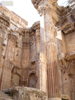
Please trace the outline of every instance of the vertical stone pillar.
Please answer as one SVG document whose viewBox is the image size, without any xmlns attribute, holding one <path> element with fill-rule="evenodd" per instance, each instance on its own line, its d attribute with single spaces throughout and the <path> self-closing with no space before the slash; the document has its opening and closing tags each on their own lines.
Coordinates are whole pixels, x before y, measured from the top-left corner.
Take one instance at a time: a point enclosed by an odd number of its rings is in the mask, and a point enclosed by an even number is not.
<svg viewBox="0 0 75 100">
<path fill-rule="evenodd" d="M 0 13 L 0 90 L 2 90 L 2 84 L 3 80 L 4 68 L 5 68 L 4 65 L 6 55 L 6 51 L 7 47 L 8 37 L 7 37 L 9 29 L 10 23 L 9 18 L 4 15 L 5 14 Z"/>
<path fill-rule="evenodd" d="M 38 9 L 38 10 L 40 14 L 41 21 L 40 22 L 40 39 L 41 37 L 40 41 L 41 39 L 40 46 L 40 60 L 38 60 L 44 63 L 40 63 L 41 69 L 39 70 L 43 71 L 43 73 L 46 71 L 47 68 L 47 84 L 48 96 L 49 100 L 62 100 L 60 99 L 60 95 L 59 80 L 59 75 L 58 70 L 57 57 L 56 48 L 54 38 L 54 27 L 52 17 L 52 13 L 54 13 L 53 10 L 55 9 L 53 5 L 57 2 L 54 0 L 55 1 L 47 0 L 38 0 L 36 3 L 35 0 L 32 0 L 32 4 L 33 3 L 35 8 Z M 44 89 L 42 87 L 45 82 L 45 84 L 46 86 L 45 73 L 44 76 L 41 74 L 42 76 L 41 83 L 41 87 L 43 91 Z M 42 80 L 44 77 L 44 81 L 42 81 Z M 44 70 L 43 68 L 45 68 L 45 71 Z"/>
<path fill-rule="evenodd" d="M 54 40 L 54 28 L 51 15 L 50 14 L 48 11 L 49 11 L 48 7 L 45 12 L 45 16 L 44 14 L 45 20 L 44 18 L 45 22 L 45 30 L 46 44 L 46 52 L 47 56 L 46 54 L 47 66 L 47 78 L 48 92 L 48 96 L 50 99 L 51 100 L 56 100 L 56 98 L 61 99 L 58 97 L 60 97 L 60 93 L 58 92 L 60 92 L 59 85 L 59 79 L 58 70 L 57 59 L 56 46 Z"/>
<path fill-rule="evenodd" d="M 39 88 L 39 89 L 44 91 L 47 92 L 47 72 L 46 61 L 45 57 L 46 59 L 45 46 L 45 42 L 44 38 L 43 41 L 41 37 L 43 36 L 40 34 L 40 31 L 42 30 L 38 29 L 36 31 L 36 49 L 37 55 L 36 53 L 37 57 L 37 60 L 36 58 L 37 62 L 37 75 L 38 77 L 37 88 Z M 44 46 L 44 50 L 43 48 Z"/>
</svg>

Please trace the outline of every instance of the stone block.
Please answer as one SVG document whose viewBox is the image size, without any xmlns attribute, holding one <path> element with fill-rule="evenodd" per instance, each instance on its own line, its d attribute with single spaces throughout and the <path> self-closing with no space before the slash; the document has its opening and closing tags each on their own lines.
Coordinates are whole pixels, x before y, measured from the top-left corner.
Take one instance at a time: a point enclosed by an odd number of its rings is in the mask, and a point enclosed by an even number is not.
<svg viewBox="0 0 75 100">
<path fill-rule="evenodd" d="M 13 100 L 48 100 L 47 97 L 46 93 L 40 90 L 32 88 L 24 87 L 14 87 L 10 89 L 3 90 L 3 92 L 9 93 L 13 93 Z M 55 98 L 55 100 L 56 100 L 56 99 Z"/>
</svg>

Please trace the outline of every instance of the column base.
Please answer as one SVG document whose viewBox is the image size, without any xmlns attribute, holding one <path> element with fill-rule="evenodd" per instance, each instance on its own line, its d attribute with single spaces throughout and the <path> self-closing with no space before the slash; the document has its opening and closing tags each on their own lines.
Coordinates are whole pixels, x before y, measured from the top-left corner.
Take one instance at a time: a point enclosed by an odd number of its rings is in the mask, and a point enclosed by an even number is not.
<svg viewBox="0 0 75 100">
<path fill-rule="evenodd" d="M 63 100 L 60 98 L 48 98 L 48 100 Z"/>
</svg>

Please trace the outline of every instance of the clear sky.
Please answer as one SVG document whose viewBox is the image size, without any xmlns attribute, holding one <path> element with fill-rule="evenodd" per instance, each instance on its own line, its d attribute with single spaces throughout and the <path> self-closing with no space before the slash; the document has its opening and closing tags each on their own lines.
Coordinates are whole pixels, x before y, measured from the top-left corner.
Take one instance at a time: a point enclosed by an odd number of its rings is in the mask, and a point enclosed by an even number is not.
<svg viewBox="0 0 75 100">
<path fill-rule="evenodd" d="M 6 6 L 8 9 L 13 11 L 17 14 L 28 22 L 28 26 L 30 27 L 34 22 L 39 21 L 39 15 L 35 8 L 33 6 L 31 2 L 31 0 L 12 0 L 13 2 L 13 6 Z M 59 2 L 59 5 L 63 4 L 66 0 L 59 0 L 58 4 Z M 9 0 L 0 0 L 0 2 L 3 1 L 11 1 Z"/>
</svg>

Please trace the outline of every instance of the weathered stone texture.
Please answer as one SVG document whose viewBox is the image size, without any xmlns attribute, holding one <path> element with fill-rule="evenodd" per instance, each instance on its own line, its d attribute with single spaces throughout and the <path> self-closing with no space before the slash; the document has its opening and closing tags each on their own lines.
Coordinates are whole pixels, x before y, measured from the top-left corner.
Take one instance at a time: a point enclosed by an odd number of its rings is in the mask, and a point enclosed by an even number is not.
<svg viewBox="0 0 75 100">
<path fill-rule="evenodd" d="M 63 99 L 70 100 L 75 100 L 75 1 L 73 0 L 68 0 L 68 6 L 66 7 L 61 7 L 57 5 L 57 1 L 55 0 L 54 1 L 50 0 L 32 0 L 32 2 L 34 6 L 38 11 L 40 15 L 40 22 L 37 22 L 32 25 L 32 27 L 28 28 L 28 22 L 27 22 L 13 12 L 9 11 L 7 8 L 0 6 L 0 90 L 11 88 L 14 86 L 23 86 L 35 88 L 37 88 L 47 93 L 48 98 L 51 100 L 59 100 Z M 25 92 L 24 89 L 28 91 L 27 93 L 30 94 L 29 89 L 21 87 L 19 87 L 19 92 L 22 92 L 21 89 Z M 16 96 L 20 96 L 18 93 Z M 26 96 L 27 100 L 29 97 Z M 35 99 L 37 98 L 33 96 Z M 34 91 L 34 89 L 31 90 Z"/>
<path fill-rule="evenodd" d="M 7 90 L 3 90 L 3 92 L 9 93 L 8 94 L 13 93 L 13 97 L 12 98 L 13 100 L 48 100 L 46 93 L 42 91 L 37 89 L 27 88 L 27 87 L 14 87 L 10 89 L 7 89 Z M 3 95 L 1 97 L 4 97 Z M 7 100 L 7 99 L 4 99 L 4 100 Z M 10 97 L 7 97 L 10 98 Z M 9 100 L 11 100 L 9 99 Z M 2 99 L 3 100 L 3 99 Z"/>
</svg>

